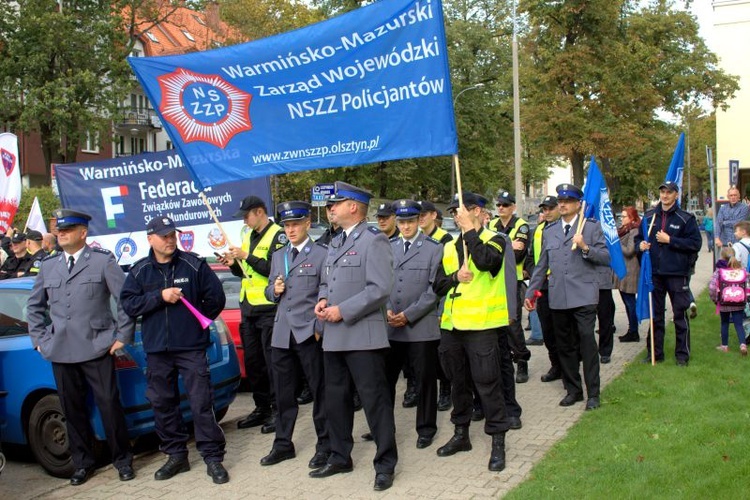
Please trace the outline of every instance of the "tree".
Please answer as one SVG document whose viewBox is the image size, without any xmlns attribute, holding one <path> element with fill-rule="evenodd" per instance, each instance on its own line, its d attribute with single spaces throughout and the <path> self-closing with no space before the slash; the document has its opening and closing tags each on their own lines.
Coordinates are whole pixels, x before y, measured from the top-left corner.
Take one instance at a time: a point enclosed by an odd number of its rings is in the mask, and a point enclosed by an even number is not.
<svg viewBox="0 0 750 500">
<path fill-rule="evenodd" d="M 221 5 L 221 15 L 223 20 L 238 31 L 241 36 L 235 42 L 257 39 L 285 32 L 323 20 L 324 16 L 320 10 L 311 8 L 304 3 L 293 0 L 224 0 Z"/>
<path fill-rule="evenodd" d="M 608 160 L 612 168 L 625 167 L 624 173 L 635 166 L 623 160 L 634 157 L 634 152 L 653 151 L 659 144 L 661 126 L 655 117 L 658 111 L 677 112 L 685 104 L 707 99 L 717 106 L 727 101 L 737 89 L 737 79 L 718 69 L 716 56 L 710 52 L 698 34 L 697 22 L 691 14 L 676 10 L 671 0 L 655 0 L 644 6 L 632 0 L 575 0 L 560 2 L 541 0 L 523 0 L 520 8 L 528 15 L 530 30 L 525 46 L 534 62 L 526 81 L 529 86 L 527 104 L 529 124 L 535 139 L 546 144 L 550 152 L 565 155 L 572 164 L 575 183 L 583 182 L 584 159 L 591 153 Z M 619 172 L 604 172 L 608 177 L 619 177 Z"/>
</svg>

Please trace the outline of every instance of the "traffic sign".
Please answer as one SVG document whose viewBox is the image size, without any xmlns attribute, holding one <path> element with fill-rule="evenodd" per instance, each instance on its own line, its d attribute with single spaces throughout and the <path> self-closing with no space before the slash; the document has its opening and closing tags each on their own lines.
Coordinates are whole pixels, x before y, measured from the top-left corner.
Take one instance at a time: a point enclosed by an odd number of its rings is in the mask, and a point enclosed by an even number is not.
<svg viewBox="0 0 750 500">
<path fill-rule="evenodd" d="M 335 187 L 332 183 L 330 184 L 317 184 L 311 188 L 311 204 L 314 206 L 325 206 L 327 198 L 335 192 Z"/>
</svg>

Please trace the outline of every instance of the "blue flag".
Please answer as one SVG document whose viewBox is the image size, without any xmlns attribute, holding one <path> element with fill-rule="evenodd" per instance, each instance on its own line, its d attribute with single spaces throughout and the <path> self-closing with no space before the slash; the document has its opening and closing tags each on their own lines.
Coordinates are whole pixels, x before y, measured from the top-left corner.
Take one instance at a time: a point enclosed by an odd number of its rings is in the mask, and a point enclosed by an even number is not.
<svg viewBox="0 0 750 500">
<path fill-rule="evenodd" d="M 196 183 L 202 188 L 231 181 L 297 171 L 359 165 L 387 160 L 455 154 L 458 147 L 452 100 L 441 0 L 382 0 L 343 15 L 298 30 L 244 44 L 177 56 L 127 58 Z"/>
<path fill-rule="evenodd" d="M 636 311 L 638 322 L 642 321 L 651 317 L 649 295 L 654 289 L 652 278 L 652 267 L 649 251 L 642 252 L 640 272 L 636 297 Z M 644 241 L 649 241 L 647 221 L 645 216 L 642 221 L 642 230 L 644 237 Z"/>
<path fill-rule="evenodd" d="M 683 192 L 682 188 L 684 167 L 685 143 L 685 134 L 681 133 L 673 154 L 668 171 L 665 177 L 665 183 L 670 181 L 676 183 L 679 187 L 679 192 L 677 200 L 678 207 L 680 205 Z"/>
<path fill-rule="evenodd" d="M 592 156 L 586 180 L 583 188 L 585 207 L 584 217 L 597 219 L 600 223 L 610 255 L 610 266 L 620 280 L 626 276 L 626 266 L 615 221 L 612 210 L 605 179 L 598 167 L 594 156 Z"/>
</svg>

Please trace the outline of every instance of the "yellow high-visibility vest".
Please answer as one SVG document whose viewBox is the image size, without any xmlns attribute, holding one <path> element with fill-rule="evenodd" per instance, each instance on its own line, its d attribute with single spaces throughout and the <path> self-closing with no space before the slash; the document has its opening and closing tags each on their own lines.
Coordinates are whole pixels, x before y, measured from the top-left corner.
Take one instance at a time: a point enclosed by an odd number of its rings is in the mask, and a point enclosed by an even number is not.
<svg viewBox="0 0 750 500">
<path fill-rule="evenodd" d="M 460 283 L 450 289 L 446 297 L 444 310 L 441 319 L 441 328 L 447 330 L 457 329 L 470 331 L 479 330 L 485 330 L 509 325 L 509 316 L 507 308 L 507 298 L 505 284 L 505 276 L 503 272 L 494 277 L 488 272 L 478 270 L 470 258 L 467 266 L 474 276 L 473 281 L 466 283 Z M 444 246 L 443 264 L 445 272 L 448 276 L 459 269 L 458 253 L 456 247 L 457 242 L 452 242 Z M 479 235 L 480 239 L 486 244 L 490 244 L 502 251 L 502 247 L 496 243 L 490 241 L 495 233 L 489 230 L 482 230 Z"/>
<path fill-rule="evenodd" d="M 264 293 L 269 281 L 268 277 L 258 274 L 245 260 L 241 260 L 240 265 L 248 277 L 242 279 L 241 287 L 239 297 L 240 303 L 244 298 L 250 305 L 273 305 L 274 303 L 267 300 Z M 281 231 L 281 227 L 273 223 L 270 226 L 253 250 L 251 254 L 262 259 L 267 259 L 269 249 L 277 233 Z M 252 229 L 244 234 L 241 247 L 243 251 L 249 252 Z"/>
</svg>

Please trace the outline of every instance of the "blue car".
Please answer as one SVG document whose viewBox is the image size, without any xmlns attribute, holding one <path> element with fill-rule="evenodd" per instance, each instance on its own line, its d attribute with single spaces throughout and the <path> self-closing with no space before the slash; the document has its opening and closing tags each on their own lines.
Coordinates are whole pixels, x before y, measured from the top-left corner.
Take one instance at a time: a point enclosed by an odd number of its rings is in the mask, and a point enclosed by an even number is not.
<svg viewBox="0 0 750 500">
<path fill-rule="evenodd" d="M 0 281 L 0 438 L 2 442 L 29 446 L 35 458 L 48 473 L 57 477 L 69 477 L 74 471 L 68 447 L 67 433 L 51 365 L 33 349 L 28 332 L 26 304 L 35 278 L 19 278 Z M 146 355 L 142 348 L 140 329 L 137 325 L 134 344 L 116 353 L 116 368 L 119 388 L 131 439 L 153 432 L 155 428 L 153 411 L 146 397 Z M 214 407 L 218 421 L 224 417 L 236 395 L 240 379 L 239 365 L 234 345 L 224 322 L 219 317 L 210 326 L 212 343 L 207 351 L 214 391 Z M 89 406 L 91 410 L 91 424 L 97 441 L 105 441 L 105 435 L 100 413 L 89 394 Z M 184 387 L 180 378 L 181 410 L 186 423 L 193 420 Z"/>
</svg>

